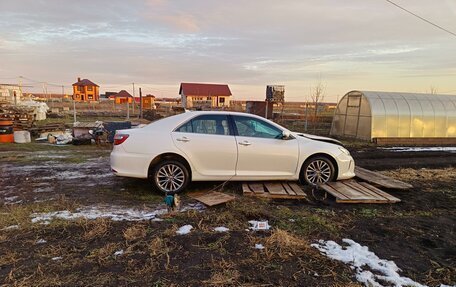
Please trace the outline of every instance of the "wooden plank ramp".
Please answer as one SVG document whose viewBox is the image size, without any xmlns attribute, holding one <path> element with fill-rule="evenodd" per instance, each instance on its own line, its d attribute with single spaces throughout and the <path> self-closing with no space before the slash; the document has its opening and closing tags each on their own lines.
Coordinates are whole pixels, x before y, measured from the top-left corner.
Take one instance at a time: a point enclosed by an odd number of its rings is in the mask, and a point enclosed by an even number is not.
<svg viewBox="0 0 456 287">
<path fill-rule="evenodd" d="M 208 206 L 212 206 L 217 205 L 231 201 L 235 199 L 235 196 L 219 192 L 211 191 L 213 192 L 202 192 L 188 193 L 188 196 L 198 201 L 199 201 Z"/>
<path fill-rule="evenodd" d="M 393 196 L 365 182 L 358 182 L 355 180 L 352 179 L 348 180 L 334 182 L 331 182 L 320 185 L 319 187 L 329 193 L 335 197 L 337 203 L 393 203 L 400 202 L 400 199 Z"/>
<path fill-rule="evenodd" d="M 356 176 L 366 182 L 386 188 L 391 189 L 395 189 L 404 190 L 413 188 L 414 187 L 410 184 L 400 181 L 384 175 L 380 173 L 372 171 L 356 166 L 355 171 Z"/>
<path fill-rule="evenodd" d="M 278 199 L 307 199 L 307 195 L 302 189 L 299 185 L 293 182 L 280 182 L 277 181 L 273 182 L 247 182 L 242 184 L 243 195 L 248 196 L 252 196 L 269 198 Z"/>
</svg>

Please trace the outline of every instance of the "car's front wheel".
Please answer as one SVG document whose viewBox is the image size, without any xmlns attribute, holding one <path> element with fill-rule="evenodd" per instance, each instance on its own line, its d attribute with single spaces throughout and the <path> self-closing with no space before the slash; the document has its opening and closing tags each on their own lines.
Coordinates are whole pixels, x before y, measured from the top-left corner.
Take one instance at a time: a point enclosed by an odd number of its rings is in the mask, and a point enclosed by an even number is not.
<svg viewBox="0 0 456 287">
<path fill-rule="evenodd" d="M 175 160 L 165 160 L 156 165 L 153 171 L 152 176 L 152 180 L 155 188 L 161 192 L 169 194 L 173 194 L 181 192 L 186 188 L 189 183 L 189 172 L 186 166 L 180 162 Z"/>
<path fill-rule="evenodd" d="M 302 171 L 302 177 L 305 183 L 312 185 L 316 185 L 324 183 L 331 181 L 335 181 L 334 180 L 336 176 L 335 173 L 335 169 L 333 164 L 328 158 L 320 156 L 316 156 L 311 158 L 304 163 Z"/>
</svg>

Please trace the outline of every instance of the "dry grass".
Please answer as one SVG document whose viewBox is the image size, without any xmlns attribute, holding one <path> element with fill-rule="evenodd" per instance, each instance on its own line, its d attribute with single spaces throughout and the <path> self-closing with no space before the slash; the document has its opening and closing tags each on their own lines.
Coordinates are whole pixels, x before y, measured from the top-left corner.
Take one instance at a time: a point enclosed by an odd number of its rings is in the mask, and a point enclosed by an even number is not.
<svg viewBox="0 0 456 287">
<path fill-rule="evenodd" d="M 167 237 L 171 237 L 176 235 L 176 231 L 178 230 L 178 226 L 175 224 L 172 225 L 172 226 L 164 230 L 162 234 L 163 234 L 163 236 Z"/>
<path fill-rule="evenodd" d="M 273 229 L 271 236 L 266 239 L 265 244 L 265 251 L 267 258 L 272 259 L 276 255 L 283 259 L 289 258 L 295 254 L 297 254 L 308 251 L 309 247 L 308 243 L 304 240 L 289 232 L 284 230 L 278 229 Z"/>
<path fill-rule="evenodd" d="M 97 249 L 93 250 L 88 257 L 88 258 L 92 258 L 96 259 L 98 263 L 102 265 L 110 258 L 112 258 L 113 254 L 117 251 L 121 249 L 121 247 L 119 243 L 114 243 L 110 242 L 112 243 L 108 243 L 102 247 Z"/>
<path fill-rule="evenodd" d="M 2 269 L 2 267 L 9 265 L 14 264 L 20 260 L 20 255 L 17 253 L 13 251 L 6 250 L 0 257 L 0 269 Z"/>
<path fill-rule="evenodd" d="M 388 176 L 411 183 L 416 186 L 423 186 L 425 191 L 434 191 L 433 185 L 437 182 L 445 182 L 451 185 L 456 181 L 456 168 L 452 168 L 436 169 L 425 169 L 427 168 L 418 169 L 406 168 L 387 171 L 383 171 L 382 173 Z"/>
<path fill-rule="evenodd" d="M 139 240 L 140 240 L 145 238 L 147 234 L 147 228 L 144 224 L 138 223 L 124 230 L 123 235 L 128 244 L 129 243 Z"/>
<path fill-rule="evenodd" d="M 293 250 L 305 249 L 308 248 L 309 244 L 304 240 L 284 230 L 278 229 L 274 229 L 270 237 L 266 239 L 266 244 L 268 247 L 275 248 L 279 248 Z"/>
<path fill-rule="evenodd" d="M 241 275 L 238 269 L 237 270 L 237 265 L 233 262 L 222 259 L 220 260 L 215 260 L 213 257 L 210 265 L 214 271 L 211 273 L 211 278 L 203 283 L 209 284 L 211 286 L 229 286 L 238 285 L 238 281 Z"/>
<path fill-rule="evenodd" d="M 85 240 L 93 240 L 93 239 L 106 236 L 110 227 L 110 220 L 109 220 L 105 218 L 98 218 L 100 219 L 92 220 L 82 219 L 80 222 L 84 230 L 84 234 L 83 237 Z"/>
<path fill-rule="evenodd" d="M 0 208 L 0 229 L 13 225 L 19 225 L 21 229 L 25 229 L 33 225 L 31 222 L 30 214 L 37 213 L 48 212 L 66 210 L 75 210 L 79 205 L 74 201 L 68 199 L 63 195 L 59 195 L 56 200 L 52 201 L 40 202 L 36 203 L 24 204 L 6 205 Z M 63 220 L 52 220 L 52 225 L 55 221 L 59 224 L 65 224 Z"/>
<path fill-rule="evenodd" d="M 162 254 L 167 253 L 169 252 L 169 248 L 167 242 L 165 242 L 165 240 L 160 237 L 156 236 L 150 241 L 149 246 L 150 255 L 153 257 L 159 256 Z"/>
<path fill-rule="evenodd" d="M 52 205 L 54 210 L 67 210 L 73 212 L 78 208 L 79 204 L 78 204 L 74 201 L 68 199 L 65 195 L 61 194 L 59 195 L 58 195 L 56 199 Z"/>
</svg>

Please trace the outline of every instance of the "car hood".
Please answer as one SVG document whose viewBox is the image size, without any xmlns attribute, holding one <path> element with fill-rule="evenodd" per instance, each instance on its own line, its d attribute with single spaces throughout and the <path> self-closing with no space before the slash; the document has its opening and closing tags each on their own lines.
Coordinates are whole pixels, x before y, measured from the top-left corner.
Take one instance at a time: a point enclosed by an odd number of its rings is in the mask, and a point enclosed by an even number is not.
<svg viewBox="0 0 456 287">
<path fill-rule="evenodd" d="M 309 134 L 293 132 L 293 135 L 298 137 L 302 137 L 317 141 L 325 142 L 334 144 L 342 146 L 344 145 L 339 141 L 335 139 L 327 137 L 318 136 Z"/>
</svg>

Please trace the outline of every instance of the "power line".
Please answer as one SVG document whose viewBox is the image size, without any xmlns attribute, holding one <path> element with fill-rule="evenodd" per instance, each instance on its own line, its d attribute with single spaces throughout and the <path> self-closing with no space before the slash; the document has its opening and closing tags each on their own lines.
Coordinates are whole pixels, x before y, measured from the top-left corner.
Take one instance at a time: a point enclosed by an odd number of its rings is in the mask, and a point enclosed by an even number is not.
<svg viewBox="0 0 456 287">
<path fill-rule="evenodd" d="M 387 2 L 410 14 L 431 25 L 452 35 L 456 37 L 456 33 L 453 32 L 439 25 L 434 23 L 429 20 L 425 19 L 425 18 L 420 16 L 409 10 L 397 4 L 390 0 L 384 0 Z"/>
</svg>

